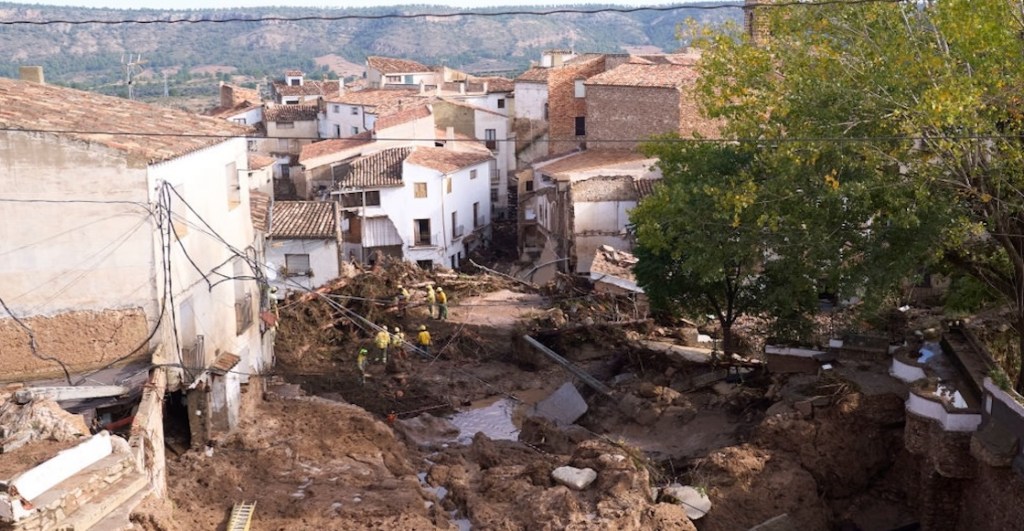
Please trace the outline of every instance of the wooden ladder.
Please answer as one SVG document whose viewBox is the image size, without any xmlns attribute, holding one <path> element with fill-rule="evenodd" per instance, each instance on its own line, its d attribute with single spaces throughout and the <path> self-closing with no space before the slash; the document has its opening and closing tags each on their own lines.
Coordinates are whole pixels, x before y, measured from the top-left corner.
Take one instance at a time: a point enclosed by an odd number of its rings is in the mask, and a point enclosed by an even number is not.
<svg viewBox="0 0 1024 531">
<path fill-rule="evenodd" d="M 234 505 L 232 511 L 226 531 L 249 531 L 255 509 L 256 501 L 250 503 L 242 502 Z"/>
</svg>

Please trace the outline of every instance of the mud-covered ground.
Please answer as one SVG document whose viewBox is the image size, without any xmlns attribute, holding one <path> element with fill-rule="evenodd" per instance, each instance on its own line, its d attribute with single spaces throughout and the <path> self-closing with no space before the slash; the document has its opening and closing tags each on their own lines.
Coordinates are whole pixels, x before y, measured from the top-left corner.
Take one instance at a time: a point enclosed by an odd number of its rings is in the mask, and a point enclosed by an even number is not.
<svg viewBox="0 0 1024 531">
<path fill-rule="evenodd" d="M 688 383 L 711 368 L 680 361 L 637 347 L 636 337 L 686 344 L 695 335 L 649 324 L 628 300 L 592 295 L 570 281 L 556 289 L 536 291 L 496 276 L 430 276 L 413 268 L 384 268 L 341 279 L 321 295 L 288 300 L 281 310 L 278 374 L 233 434 L 216 442 L 211 456 L 195 450 L 168 461 L 168 503 L 150 501 L 135 516 L 146 529 L 223 529 L 233 502 L 257 501 L 253 529 L 695 529 L 707 531 L 745 529 L 786 513 L 795 529 L 888 529 L 914 522 L 904 496 L 908 472 L 901 468 L 903 408 L 900 385 L 889 378 L 881 364 L 840 364 L 836 376 L 773 376 L 752 372 L 741 382 L 723 381 L 693 389 Z M 360 346 L 372 347 L 369 323 L 402 327 L 411 341 L 420 323 L 429 326 L 436 347 L 428 358 L 411 352 L 404 362 L 370 365 L 370 377 L 362 384 L 354 360 Z M 514 414 L 519 440 L 493 440 L 482 434 L 463 434 L 445 418 L 498 400 L 519 406 Z M 588 413 L 567 428 L 527 416 L 530 405 L 571 380 L 587 400 Z M 612 389 L 611 397 L 591 390 L 520 339 L 530 333 Z M 693 486 L 711 498 L 712 510 L 694 523 L 686 516 L 686 507 L 658 493 L 675 482 Z M 422 299 L 426 282 L 444 286 L 451 300 L 449 321 L 430 319 Z M 552 470 L 563 465 L 593 469 L 598 475 L 592 486 L 577 491 L 552 480 Z M 389 300 L 399 282 L 414 292 L 404 317 Z"/>
</svg>

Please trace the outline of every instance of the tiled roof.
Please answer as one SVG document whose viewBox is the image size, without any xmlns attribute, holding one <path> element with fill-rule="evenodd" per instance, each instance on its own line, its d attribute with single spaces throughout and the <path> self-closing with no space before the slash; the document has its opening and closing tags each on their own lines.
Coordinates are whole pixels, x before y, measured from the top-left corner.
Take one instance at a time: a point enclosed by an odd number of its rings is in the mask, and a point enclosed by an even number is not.
<svg viewBox="0 0 1024 531">
<path fill-rule="evenodd" d="M 333 167 L 336 187 L 372 188 L 402 186 L 402 164 L 413 149 L 409 147 L 387 149 L 370 155 L 358 158 L 349 165 L 340 165 Z"/>
<path fill-rule="evenodd" d="M 578 202 L 637 201 L 637 194 L 633 177 L 629 175 L 602 175 L 576 182 L 571 184 L 573 201 Z"/>
<path fill-rule="evenodd" d="M 300 153 L 299 160 L 300 163 L 319 157 L 362 145 L 372 143 L 372 135 L 369 131 L 345 138 L 330 139 L 312 143 L 303 146 Z"/>
<path fill-rule="evenodd" d="M 622 150 L 586 150 L 544 165 L 538 169 L 544 174 L 553 175 L 578 171 L 590 170 L 605 167 L 612 167 L 621 164 L 640 162 L 649 158 L 639 153 Z"/>
<path fill-rule="evenodd" d="M 272 206 L 271 235 L 273 239 L 335 239 L 337 234 L 337 222 L 335 218 L 335 209 L 336 203 L 332 201 L 275 201 Z"/>
<path fill-rule="evenodd" d="M 479 106 L 467 103 L 463 101 L 451 98 L 440 98 L 441 101 L 457 106 L 477 111 L 485 112 L 491 114 L 505 118 L 507 116 L 494 110 Z"/>
<path fill-rule="evenodd" d="M 638 201 L 652 194 L 656 185 L 661 182 L 661 179 L 652 179 L 649 178 L 645 179 L 638 179 L 634 180 L 634 186 L 636 190 Z"/>
<path fill-rule="evenodd" d="M 423 104 L 390 113 L 379 117 L 375 123 L 374 128 L 377 131 L 419 119 L 431 116 L 431 112 L 427 104 Z"/>
<path fill-rule="evenodd" d="M 408 163 L 431 168 L 446 173 L 454 171 L 492 159 L 493 157 L 489 151 L 456 151 L 444 148 L 428 147 L 417 147 L 408 158 Z"/>
<path fill-rule="evenodd" d="M 471 81 L 477 83 L 487 83 L 487 93 L 491 93 L 510 92 L 514 90 L 514 80 L 497 76 L 477 77 L 475 76 L 471 77 Z"/>
<path fill-rule="evenodd" d="M 587 79 L 585 85 L 605 85 L 624 86 L 676 88 L 696 80 L 699 74 L 693 66 L 672 64 L 644 64 L 627 63 Z"/>
<path fill-rule="evenodd" d="M 539 67 L 534 66 L 527 70 L 522 74 L 515 78 L 514 82 L 547 83 L 548 75 L 551 69 L 547 68 Z"/>
<path fill-rule="evenodd" d="M 256 230 L 264 233 L 268 232 L 268 228 L 271 200 L 270 195 L 256 191 L 250 191 L 250 208 L 253 227 Z"/>
<path fill-rule="evenodd" d="M 320 81 L 304 79 L 302 85 L 295 86 L 286 84 L 284 81 L 273 81 L 274 92 L 282 96 L 322 96 L 329 97 L 340 93 L 340 82 L 336 80 L 330 80 Z"/>
<path fill-rule="evenodd" d="M 223 120 L 124 99 L 50 85 L 0 78 L 0 127 L 15 129 L 45 130 L 61 136 L 98 144 L 142 158 L 151 163 L 165 161 L 224 141 L 229 137 L 246 136 L 252 129 Z M 75 132 L 73 131 L 101 131 L 104 133 Z M 147 136 L 143 133 L 151 133 L 158 136 Z"/>
<path fill-rule="evenodd" d="M 248 166 L 250 170 L 254 170 L 261 169 L 274 164 L 275 160 L 274 158 L 250 153 L 248 156 Z"/>
<path fill-rule="evenodd" d="M 247 101 L 240 102 L 230 107 L 217 107 L 210 109 L 203 113 L 203 115 L 220 118 L 224 118 L 242 113 L 243 112 L 260 107 L 261 103 L 251 103 Z"/>
<path fill-rule="evenodd" d="M 410 60 L 377 56 L 371 56 L 367 58 L 368 66 L 384 74 L 433 72 L 431 68 L 415 61 Z"/>
<path fill-rule="evenodd" d="M 342 104 L 375 107 L 396 102 L 397 101 L 410 101 L 418 95 L 418 90 L 376 89 L 348 92 L 344 94 L 326 99 L 327 102 L 333 104 Z"/>
<path fill-rule="evenodd" d="M 276 105 L 265 109 L 265 120 L 268 122 L 284 122 L 307 121 L 313 121 L 317 120 L 319 110 L 317 105 Z"/>
</svg>

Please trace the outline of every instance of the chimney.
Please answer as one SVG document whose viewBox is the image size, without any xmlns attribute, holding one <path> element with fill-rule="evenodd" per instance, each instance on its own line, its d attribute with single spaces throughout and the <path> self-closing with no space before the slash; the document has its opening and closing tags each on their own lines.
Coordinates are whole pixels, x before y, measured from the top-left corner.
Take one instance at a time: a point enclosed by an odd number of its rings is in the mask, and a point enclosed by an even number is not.
<svg viewBox="0 0 1024 531">
<path fill-rule="evenodd" d="M 19 79 L 40 84 L 45 84 L 44 75 L 42 66 L 21 66 L 19 69 Z"/>
<path fill-rule="evenodd" d="M 464 81 L 460 81 L 459 84 L 459 91 L 460 95 L 464 95 L 466 92 L 466 82 Z"/>
<path fill-rule="evenodd" d="M 221 81 L 219 86 L 220 98 L 220 106 L 224 108 L 229 108 L 233 107 L 235 103 L 234 98 L 234 93 L 233 89 L 222 81 Z"/>
<path fill-rule="evenodd" d="M 483 93 L 487 94 L 488 93 L 489 83 L 488 81 L 484 81 L 483 84 Z"/>
</svg>

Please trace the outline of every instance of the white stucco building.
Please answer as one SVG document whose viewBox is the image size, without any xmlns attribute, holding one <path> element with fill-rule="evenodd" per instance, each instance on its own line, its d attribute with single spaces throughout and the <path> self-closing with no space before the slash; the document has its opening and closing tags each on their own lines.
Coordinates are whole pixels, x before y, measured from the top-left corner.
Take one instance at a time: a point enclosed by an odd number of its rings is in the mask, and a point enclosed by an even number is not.
<svg viewBox="0 0 1024 531">
<path fill-rule="evenodd" d="M 275 201 L 272 206 L 268 232 L 269 236 L 266 246 L 266 261 L 276 269 L 277 275 L 271 283 L 276 288 L 276 297 L 282 299 L 290 292 L 314 289 L 339 275 L 340 230 L 337 201 Z"/>
<path fill-rule="evenodd" d="M 398 110 L 403 106 L 414 105 L 420 98 L 418 90 L 382 89 L 371 89 L 346 93 L 336 97 L 326 99 L 320 122 L 320 138 L 342 138 L 354 136 L 374 129 L 377 117 Z"/>
<path fill-rule="evenodd" d="M 168 390 L 188 393 L 190 406 L 203 412 L 199 438 L 230 429 L 238 420 L 239 387 L 251 374 L 265 371 L 273 363 L 271 337 L 259 319 L 262 292 L 253 276 L 259 276 L 259 258 L 249 211 L 248 155 L 245 136 L 249 130 L 222 120 L 49 85 L 0 79 L 0 196 L 0 295 L 12 313 L 36 331 L 40 350 L 62 360 L 73 372 L 89 370 L 132 359 L 149 359 L 168 373 Z M 21 341 L 10 341 L 0 351 L 0 363 L 7 378 L 60 373 L 58 366 L 35 358 Z M 0 313 L 0 336 L 20 328 L 5 312 Z M 209 386 L 210 394 L 187 390 L 204 382 Z M 226 370 L 216 378 L 206 370 L 216 364 Z M 58 132 L 31 133 L 41 123 Z"/>
<path fill-rule="evenodd" d="M 390 148 L 358 159 L 338 172 L 338 186 L 334 192 L 343 210 L 343 258 L 370 263 L 379 254 L 415 262 L 426 268 L 437 266 L 459 267 L 467 252 L 490 237 L 490 188 L 488 176 L 494 160 L 488 150 L 457 151 L 451 148 L 422 147 Z"/>
<path fill-rule="evenodd" d="M 413 88 L 423 84 L 431 85 L 437 82 L 438 75 L 432 68 L 412 60 L 375 56 L 369 56 L 366 62 L 366 75 L 367 83 L 370 88 Z"/>
</svg>

